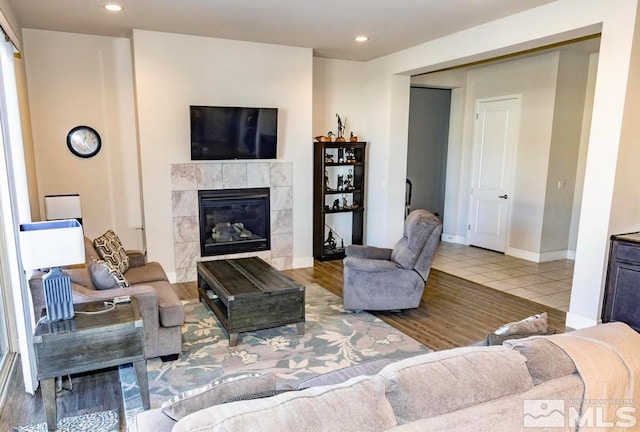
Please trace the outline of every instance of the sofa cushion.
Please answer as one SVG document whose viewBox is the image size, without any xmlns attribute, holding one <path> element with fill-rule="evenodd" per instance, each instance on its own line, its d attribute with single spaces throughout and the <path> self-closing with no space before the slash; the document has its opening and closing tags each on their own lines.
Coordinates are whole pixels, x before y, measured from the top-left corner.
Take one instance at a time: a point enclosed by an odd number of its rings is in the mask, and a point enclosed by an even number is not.
<svg viewBox="0 0 640 432">
<path fill-rule="evenodd" d="M 378 375 L 388 379 L 386 394 L 393 408 L 399 424 L 443 414 L 464 408 L 493 399 L 525 391 L 534 386 L 526 365 L 526 358 L 507 347 L 497 346 L 495 347 L 467 347 L 426 354 L 399 361 L 384 368 Z"/>
<path fill-rule="evenodd" d="M 266 372 L 242 372 L 219 378 L 202 387 L 187 391 L 170 399 L 161 406 L 164 414 L 177 421 L 190 414 L 215 405 L 226 403 L 247 395 L 254 395 L 266 392 L 276 392 L 276 380 L 274 374 Z"/>
<path fill-rule="evenodd" d="M 103 260 L 95 260 L 88 264 L 87 268 L 92 282 L 96 289 L 103 290 L 115 288 L 122 288 L 129 287 L 129 283 L 119 269 L 108 262 Z"/>
<path fill-rule="evenodd" d="M 130 267 L 128 271 L 124 274 L 131 285 L 140 284 L 144 284 L 157 281 L 168 281 L 166 274 L 160 264 L 156 262 L 150 262 L 145 265 L 138 267 Z"/>
<path fill-rule="evenodd" d="M 394 361 L 390 359 L 380 359 L 350 366 L 316 376 L 300 382 L 296 387 L 296 390 L 319 386 L 336 384 L 341 383 L 357 376 L 366 375 L 375 375 L 382 369 Z"/>
<path fill-rule="evenodd" d="M 82 286 L 91 289 L 96 289 L 92 282 L 87 266 L 84 266 L 80 268 L 65 268 L 63 273 L 70 276 L 71 282 Z"/>
<path fill-rule="evenodd" d="M 525 392 L 492 400 L 463 409 L 438 416 L 419 420 L 393 428 L 392 432 L 437 432 L 443 431 L 452 432 L 506 432 L 530 430 L 535 431 L 575 431 L 576 427 L 569 427 L 568 423 L 569 415 L 559 419 L 547 416 L 539 417 L 539 414 L 546 414 L 539 411 L 540 404 L 551 401 L 564 403 L 566 414 L 570 406 L 569 401 L 581 401 L 584 390 L 584 384 L 578 375 L 574 374 L 546 382 Z M 539 427 L 525 428 L 525 426 L 545 426 L 544 422 L 550 419 L 565 422 L 565 427 Z M 538 416 L 543 423 L 535 423 Z M 525 406 L 530 415 L 526 417 Z"/>
<path fill-rule="evenodd" d="M 268 398 L 217 405 L 187 416 L 174 425 L 173 432 L 200 431 L 270 431 L 289 432 L 312 431 L 370 432 L 383 431 L 396 426 L 393 411 L 384 394 L 385 384 L 379 377 L 361 376 L 333 386 L 324 386 L 309 388 L 304 390 L 287 392 Z M 357 402 L 357 409 L 353 408 Z"/>
<path fill-rule="evenodd" d="M 530 338 L 506 341 L 505 345 L 520 353 L 527 358 L 527 367 L 535 385 L 537 385 L 550 380 L 577 373 L 577 369 L 574 363 L 568 355 L 560 348 L 545 338 L 535 337 Z"/>
<path fill-rule="evenodd" d="M 124 274 L 129 268 L 129 259 L 123 246 L 118 236 L 111 230 L 109 230 L 102 235 L 93 240 L 93 244 L 101 259 L 107 261 L 120 270 L 120 272 Z"/>
<path fill-rule="evenodd" d="M 158 306 L 161 326 L 168 327 L 179 326 L 183 324 L 185 316 L 184 307 L 175 291 L 167 281 L 157 281 L 147 284 L 152 287 L 156 293 L 158 300 Z"/>
</svg>

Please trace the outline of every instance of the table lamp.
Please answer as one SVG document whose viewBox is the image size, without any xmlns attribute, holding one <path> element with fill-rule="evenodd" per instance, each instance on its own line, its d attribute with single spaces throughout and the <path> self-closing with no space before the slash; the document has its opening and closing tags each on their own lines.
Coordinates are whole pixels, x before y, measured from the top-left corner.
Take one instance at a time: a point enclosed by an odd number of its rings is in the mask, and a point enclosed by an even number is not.
<svg viewBox="0 0 640 432">
<path fill-rule="evenodd" d="M 84 238 L 82 227 L 75 219 L 29 223 L 20 225 L 20 242 L 23 265 L 24 269 L 39 269 L 50 268 L 49 272 L 42 277 L 48 321 L 51 322 L 73 318 L 74 314 L 70 277 L 60 271 L 60 266 L 77 264 L 85 262 Z"/>
</svg>

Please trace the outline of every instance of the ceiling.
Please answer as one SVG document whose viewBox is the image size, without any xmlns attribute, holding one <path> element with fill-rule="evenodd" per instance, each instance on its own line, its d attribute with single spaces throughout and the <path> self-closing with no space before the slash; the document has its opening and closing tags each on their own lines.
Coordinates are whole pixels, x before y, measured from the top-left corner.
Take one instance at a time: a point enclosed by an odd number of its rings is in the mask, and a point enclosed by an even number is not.
<svg viewBox="0 0 640 432">
<path fill-rule="evenodd" d="M 133 29 L 177 33 L 312 48 L 315 56 L 339 59 L 366 61 L 429 41 L 440 37 L 548 3 L 555 0 L 136 0 L 9 0 L 21 26 L 27 28 L 130 38 Z M 108 12 L 102 6 L 109 2 L 118 3 L 124 8 L 120 13 Z M 354 37 L 363 34 L 371 38 L 366 43 L 356 43 Z"/>
</svg>

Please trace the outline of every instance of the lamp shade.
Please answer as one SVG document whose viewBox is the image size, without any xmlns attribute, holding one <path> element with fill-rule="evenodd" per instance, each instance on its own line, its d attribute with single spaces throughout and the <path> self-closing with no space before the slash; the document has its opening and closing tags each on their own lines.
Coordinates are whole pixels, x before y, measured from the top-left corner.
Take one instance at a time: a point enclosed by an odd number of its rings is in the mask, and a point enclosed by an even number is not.
<svg viewBox="0 0 640 432">
<path fill-rule="evenodd" d="M 77 220 L 60 220 L 56 221 L 37 222 L 20 225 L 20 242 L 23 265 L 25 269 L 35 269 L 55 267 L 83 263 L 85 262 L 84 238 L 82 227 Z"/>
<path fill-rule="evenodd" d="M 81 202 L 79 194 L 68 194 L 64 195 L 44 195 L 45 214 L 46 220 L 55 220 L 78 219 L 82 218 Z"/>
</svg>

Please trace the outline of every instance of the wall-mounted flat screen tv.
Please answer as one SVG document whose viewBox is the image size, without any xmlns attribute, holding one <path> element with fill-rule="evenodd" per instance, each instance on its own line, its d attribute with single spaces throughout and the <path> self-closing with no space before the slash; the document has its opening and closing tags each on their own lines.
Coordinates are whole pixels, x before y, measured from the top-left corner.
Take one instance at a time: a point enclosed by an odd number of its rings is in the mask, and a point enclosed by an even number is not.
<svg viewBox="0 0 640 432">
<path fill-rule="evenodd" d="M 277 155 L 277 120 L 278 112 L 277 108 L 216 107 L 210 106 L 190 106 L 191 136 L 191 160 L 221 160 L 244 159 L 275 159 Z"/>
</svg>

